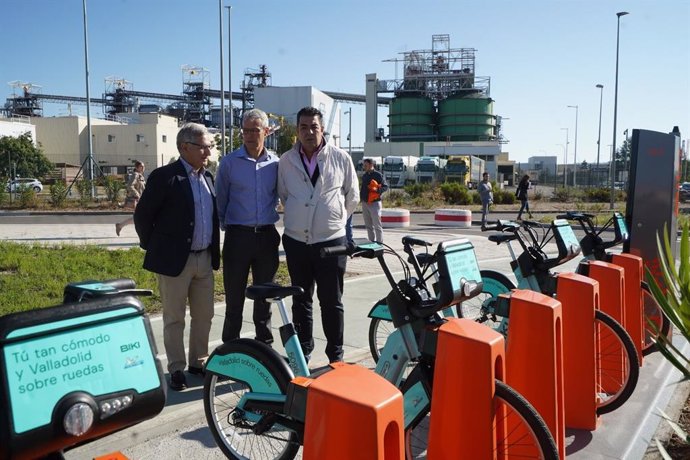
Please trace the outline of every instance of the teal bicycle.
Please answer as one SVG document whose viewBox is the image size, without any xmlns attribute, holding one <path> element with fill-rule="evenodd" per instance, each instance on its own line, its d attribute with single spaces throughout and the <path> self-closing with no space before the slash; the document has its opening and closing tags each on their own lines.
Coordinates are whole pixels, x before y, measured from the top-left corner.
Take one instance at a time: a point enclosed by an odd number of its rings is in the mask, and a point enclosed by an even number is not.
<svg viewBox="0 0 690 460">
<path fill-rule="evenodd" d="M 294 397 L 290 381 L 296 376 L 310 376 L 309 370 L 284 303 L 285 297 L 301 293 L 301 288 L 272 285 L 258 285 L 247 288 L 248 298 L 261 299 L 277 304 L 283 324 L 280 328 L 280 335 L 288 356 L 284 357 L 265 344 L 249 339 L 238 339 L 222 345 L 211 354 L 205 366 L 204 405 L 207 422 L 220 449 L 230 459 L 292 459 L 304 441 L 304 407 Z M 432 295 L 423 283 L 412 276 L 405 261 L 389 248 L 371 242 L 323 250 L 323 256 L 346 255 L 378 260 L 392 290 L 386 298 L 392 322 L 396 327 L 382 349 L 375 372 L 399 388 L 403 394 L 404 404 L 405 443 L 407 458 L 415 458 L 426 450 L 426 431 L 431 404 L 434 370 L 438 364 L 435 359 L 438 327 L 446 321 L 439 313 L 445 308 L 471 298 L 482 290 L 478 267 L 472 244 L 468 240 L 459 239 L 440 243 L 435 253 L 438 274 L 437 295 Z M 558 455 L 555 443 L 543 420 L 530 404 L 514 390 L 500 381 L 496 381 L 495 413 L 516 416 L 520 427 L 505 434 L 504 439 L 497 440 L 497 455 L 509 448 L 511 455 L 524 453 L 526 458 L 557 459 Z M 402 263 L 404 276 L 396 282 L 384 258 L 384 254 L 392 254 Z M 405 377 L 410 362 L 415 363 L 411 372 Z"/>
<path fill-rule="evenodd" d="M 580 254 L 581 248 L 577 238 L 568 222 L 563 219 L 555 219 L 548 227 L 536 222 L 524 221 L 520 223 L 500 220 L 493 225 L 487 226 L 485 230 L 496 230 L 502 233 L 489 235 L 488 239 L 498 244 L 506 244 L 512 259 L 511 267 L 517 280 L 517 286 L 503 273 L 490 270 L 481 270 L 482 294 L 461 303 L 457 310 L 461 317 L 473 319 L 507 335 L 509 330 L 509 311 L 498 300 L 498 296 L 517 288 L 531 290 L 555 297 L 557 288 L 557 274 L 552 269 L 569 261 Z M 632 395 L 639 377 L 639 360 L 633 341 L 623 327 L 614 318 L 599 310 L 595 310 L 595 320 L 599 345 L 597 361 L 601 382 L 598 394 L 597 414 L 601 415 L 617 409 Z M 622 355 L 624 364 L 622 374 L 615 371 L 616 366 L 610 364 L 620 361 Z M 517 240 L 523 251 L 517 255 L 511 244 Z M 554 243 L 556 252 L 552 251 Z"/>
</svg>

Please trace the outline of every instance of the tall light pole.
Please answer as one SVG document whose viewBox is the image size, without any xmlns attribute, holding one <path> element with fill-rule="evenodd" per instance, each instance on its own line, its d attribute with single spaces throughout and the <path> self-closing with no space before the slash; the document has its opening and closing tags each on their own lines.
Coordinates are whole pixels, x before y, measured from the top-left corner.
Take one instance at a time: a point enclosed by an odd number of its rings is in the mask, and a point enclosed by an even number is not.
<svg viewBox="0 0 690 460">
<path fill-rule="evenodd" d="M 569 105 L 568 108 L 575 108 L 576 112 L 575 129 L 575 134 L 574 157 L 574 166 L 573 185 L 576 189 L 577 185 L 576 181 L 577 169 L 578 166 L 577 161 L 577 149 L 578 117 L 579 109 L 578 105 Z"/>
<path fill-rule="evenodd" d="M 564 160 L 564 187 L 567 188 L 567 156 L 569 140 L 568 139 L 568 128 L 561 128 L 561 130 L 565 130 L 566 132 L 566 138 Z"/>
<path fill-rule="evenodd" d="M 223 11 L 222 0 L 218 0 L 219 16 L 219 44 L 220 66 L 220 97 L 221 133 L 221 143 L 222 147 L 221 156 L 227 153 L 226 147 L 225 128 L 226 130 L 225 117 L 225 109 L 224 86 L 224 78 L 223 45 Z"/>
<path fill-rule="evenodd" d="M 349 118 L 348 138 L 348 152 L 351 157 L 352 151 L 351 147 L 352 145 L 352 139 L 351 134 L 352 136 L 351 125 L 351 118 L 352 120 L 351 113 L 351 106 L 346 112 L 345 110 L 344 114 L 347 114 Z"/>
<path fill-rule="evenodd" d="M 234 149 L 233 148 L 233 132 L 234 122 L 233 118 L 234 116 L 233 112 L 232 97 L 232 79 L 231 72 L 232 68 L 231 63 L 231 55 L 232 57 L 231 48 L 231 6 L 226 6 L 227 10 L 228 22 L 228 90 L 230 94 L 229 105 L 229 130 L 230 150 Z"/>
<path fill-rule="evenodd" d="M 599 185 L 599 174 L 600 152 L 601 130 L 602 112 L 603 94 L 603 90 L 604 86 L 601 84 L 597 84 L 596 87 L 600 89 L 600 102 L 599 125 L 598 131 L 597 150 L 597 161 L 596 166 L 597 176 L 597 185 Z"/>
<path fill-rule="evenodd" d="M 88 156 L 86 160 L 88 163 L 88 178 L 91 182 L 91 195 L 94 199 L 96 191 L 94 177 L 94 167 L 92 129 L 90 110 L 90 95 L 89 72 L 88 34 L 86 0 L 82 0 L 83 10 L 84 47 L 85 65 L 86 95 L 87 125 L 88 147 Z"/>
<path fill-rule="evenodd" d="M 611 171 L 610 184 L 611 191 L 610 196 L 610 209 L 614 210 L 614 202 L 615 162 L 616 141 L 617 119 L 617 109 L 618 87 L 619 54 L 619 43 L 620 21 L 621 16 L 629 14 L 628 12 L 617 12 L 617 29 L 616 52 L 615 80 L 614 99 L 613 129 L 612 152 L 612 159 L 610 167 Z"/>
</svg>

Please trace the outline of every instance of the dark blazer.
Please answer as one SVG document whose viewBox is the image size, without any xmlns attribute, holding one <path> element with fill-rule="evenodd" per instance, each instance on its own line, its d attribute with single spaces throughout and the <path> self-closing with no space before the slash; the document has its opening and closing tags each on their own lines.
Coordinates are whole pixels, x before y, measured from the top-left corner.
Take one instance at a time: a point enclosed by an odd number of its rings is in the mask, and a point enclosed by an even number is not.
<svg viewBox="0 0 690 460">
<path fill-rule="evenodd" d="M 192 189 L 183 163 L 179 159 L 175 162 L 158 168 L 152 171 L 147 181 L 147 185 L 136 207 L 134 215 L 134 224 L 140 240 L 140 246 L 146 251 L 143 267 L 150 271 L 169 276 L 178 276 L 182 271 L 190 253 L 195 221 Z M 205 178 L 212 194 L 213 208 L 213 226 L 211 250 L 213 270 L 220 267 L 220 237 L 213 176 L 206 170 Z"/>
</svg>

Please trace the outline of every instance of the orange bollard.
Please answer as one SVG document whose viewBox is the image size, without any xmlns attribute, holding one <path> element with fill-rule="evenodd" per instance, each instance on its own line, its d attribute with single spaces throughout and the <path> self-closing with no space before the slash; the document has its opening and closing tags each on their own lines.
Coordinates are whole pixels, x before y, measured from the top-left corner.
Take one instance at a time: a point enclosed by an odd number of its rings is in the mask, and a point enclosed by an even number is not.
<svg viewBox="0 0 690 460">
<path fill-rule="evenodd" d="M 625 290 L 625 322 L 624 327 L 632 339 L 635 345 L 641 367 L 643 358 L 642 350 L 645 338 L 645 322 L 642 296 L 641 283 L 643 279 L 643 260 L 638 256 L 627 254 L 614 254 L 612 257 L 612 263 L 624 268 L 625 272 L 624 288 Z"/>
<path fill-rule="evenodd" d="M 599 283 L 591 278 L 573 273 L 560 273 L 557 280 L 557 298 L 562 303 L 563 333 L 563 362 L 568 363 L 563 369 L 565 426 L 569 428 L 591 430 L 596 430 L 599 420 L 596 412 L 597 400 L 598 376 L 596 362 L 597 352 L 596 348 L 595 311 L 599 306 Z"/>
<path fill-rule="evenodd" d="M 393 385 L 373 372 L 361 366 L 342 363 L 333 363 L 333 369 L 310 381 L 300 383 L 308 388 L 307 393 L 303 458 L 307 460 L 311 459 L 348 460 L 355 458 L 366 460 L 403 460 L 405 453 L 403 445 L 404 435 L 403 398 L 401 392 Z"/>
<path fill-rule="evenodd" d="M 588 264 L 588 276 L 598 281 L 600 285 L 600 310 L 609 315 L 625 328 L 625 291 L 624 287 L 625 283 L 624 269 L 620 266 L 605 262 L 591 260 Z M 625 356 L 622 350 L 618 353 L 609 350 L 608 344 L 616 343 L 615 339 L 610 336 L 611 332 L 603 329 L 599 335 L 600 359 L 606 359 L 607 376 L 601 380 L 602 388 L 607 391 L 616 391 L 625 375 Z"/>
<path fill-rule="evenodd" d="M 459 458 L 476 459 L 495 458 L 496 440 L 494 433 L 495 417 L 494 404 L 495 378 L 502 379 L 504 372 L 504 340 L 502 335 L 472 320 L 450 318 L 439 330 L 436 357 L 437 365 L 435 369 L 429 429 L 428 459 L 455 459 Z M 497 430 L 501 431 L 506 428 L 498 424 Z"/>
<path fill-rule="evenodd" d="M 111 453 L 100 456 L 94 458 L 94 460 L 128 460 L 128 457 L 127 457 L 119 451 L 116 451 Z"/>
<path fill-rule="evenodd" d="M 560 302 L 543 294 L 526 290 L 514 290 L 510 295 L 510 318 L 506 351 L 506 382 L 525 397 L 531 403 L 544 419 L 556 442 L 560 458 L 565 458 L 564 388 L 563 375 L 562 330 L 562 307 Z"/>
</svg>

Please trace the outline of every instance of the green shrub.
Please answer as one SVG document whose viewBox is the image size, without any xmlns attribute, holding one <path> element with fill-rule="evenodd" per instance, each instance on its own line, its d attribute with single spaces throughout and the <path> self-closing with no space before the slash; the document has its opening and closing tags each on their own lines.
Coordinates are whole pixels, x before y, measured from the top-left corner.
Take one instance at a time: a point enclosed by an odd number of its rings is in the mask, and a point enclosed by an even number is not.
<svg viewBox="0 0 690 460">
<path fill-rule="evenodd" d="M 479 193 L 477 192 L 472 192 L 471 195 L 472 204 L 481 205 L 481 197 Z"/>
<path fill-rule="evenodd" d="M 75 185 L 78 191 L 79 195 L 79 205 L 85 208 L 92 199 L 92 182 L 87 179 L 83 179 L 76 182 Z"/>
<path fill-rule="evenodd" d="M 540 191 L 533 191 L 532 196 L 531 195 L 530 200 L 538 201 L 541 201 L 544 197 L 543 193 Z"/>
<path fill-rule="evenodd" d="M 51 205 L 55 208 L 60 208 L 64 207 L 67 199 L 67 190 L 65 182 L 60 180 L 52 184 L 49 189 L 50 195 L 50 199 Z"/>
<path fill-rule="evenodd" d="M 586 201 L 603 203 L 610 202 L 610 189 L 604 188 L 598 187 L 600 188 L 593 188 L 585 189 L 584 194 L 585 192 L 585 197 Z"/>
<path fill-rule="evenodd" d="M 431 189 L 431 185 L 429 184 L 414 183 L 414 184 L 407 185 L 403 188 L 407 194 L 414 199 L 422 196 L 425 192 L 429 192 Z"/>
<path fill-rule="evenodd" d="M 0 177 L 0 206 L 4 206 L 9 200 L 9 194 L 6 190 L 5 187 L 6 181 L 5 179 Z"/>
<path fill-rule="evenodd" d="M 404 205 L 405 199 L 405 192 L 401 190 L 391 190 L 383 195 L 384 207 L 400 207 Z"/>
<path fill-rule="evenodd" d="M 565 203 L 571 200 L 571 189 L 563 187 L 558 187 L 553 191 L 552 201 L 561 202 Z"/>
<path fill-rule="evenodd" d="M 111 176 L 106 176 L 104 180 L 104 186 L 107 200 L 112 204 L 117 204 L 119 200 L 119 196 L 121 191 L 125 189 L 125 183 L 121 179 Z"/>
<path fill-rule="evenodd" d="M 514 204 L 517 200 L 514 191 L 510 190 L 495 190 L 493 196 L 494 194 L 494 204 Z"/>
<path fill-rule="evenodd" d="M 21 186 L 18 191 L 18 198 L 19 204 L 21 208 L 33 208 L 37 207 L 38 202 L 37 198 L 37 194 L 35 190 L 31 187 L 27 186 Z"/>
<path fill-rule="evenodd" d="M 445 183 L 440 186 L 441 191 L 444 201 L 450 204 L 466 205 L 472 203 L 472 198 L 466 187 L 458 183 Z"/>
</svg>

